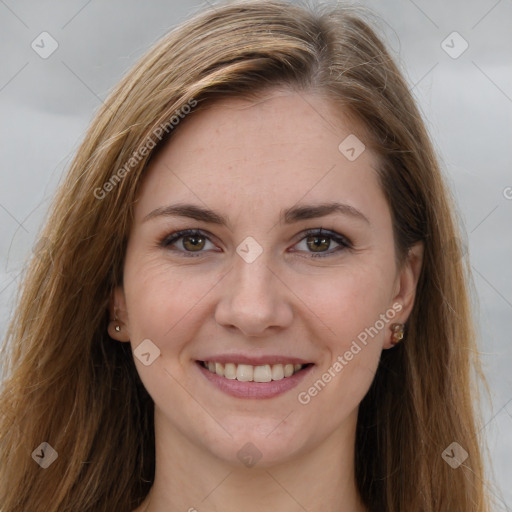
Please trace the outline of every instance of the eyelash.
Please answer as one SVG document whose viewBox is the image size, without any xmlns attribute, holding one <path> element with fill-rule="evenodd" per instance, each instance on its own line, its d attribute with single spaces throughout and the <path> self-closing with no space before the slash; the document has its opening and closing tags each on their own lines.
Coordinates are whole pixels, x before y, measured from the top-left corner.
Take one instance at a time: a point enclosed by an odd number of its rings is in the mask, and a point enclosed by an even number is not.
<svg viewBox="0 0 512 512">
<path fill-rule="evenodd" d="M 352 243 L 345 237 L 333 231 L 326 231 L 321 228 L 319 229 L 314 229 L 306 230 L 303 237 L 296 243 L 298 243 L 309 237 L 315 236 L 328 238 L 340 245 L 341 246 L 332 251 L 321 253 L 310 253 L 309 257 L 316 258 L 323 258 L 332 256 L 335 253 L 339 252 L 344 249 L 348 249 L 352 248 Z M 169 234 L 161 241 L 159 245 L 164 248 L 169 248 L 169 246 L 181 239 L 188 236 L 199 236 L 211 242 L 208 236 L 203 231 L 194 229 L 188 229 Z M 205 251 L 199 251 L 195 253 L 192 251 L 184 251 L 178 250 L 188 256 L 185 257 L 197 257 L 202 255 Z"/>
</svg>

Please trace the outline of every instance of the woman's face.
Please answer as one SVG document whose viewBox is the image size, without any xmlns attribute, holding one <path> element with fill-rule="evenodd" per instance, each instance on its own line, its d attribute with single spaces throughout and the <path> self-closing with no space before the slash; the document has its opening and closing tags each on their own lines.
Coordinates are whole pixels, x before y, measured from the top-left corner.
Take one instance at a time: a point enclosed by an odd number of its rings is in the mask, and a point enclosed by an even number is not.
<svg viewBox="0 0 512 512">
<path fill-rule="evenodd" d="M 382 349 L 390 347 L 391 323 L 405 321 L 411 309 L 419 266 L 408 263 L 402 270 L 396 267 L 390 211 L 376 179 L 377 158 L 354 137 L 355 127 L 342 120 L 327 101 L 314 95 L 277 89 L 256 102 L 238 99 L 226 99 L 184 120 L 172 139 L 151 163 L 142 185 L 126 255 L 123 287 L 116 290 L 114 303 L 124 332 L 117 337 L 131 342 L 139 375 L 155 403 L 155 419 L 159 435 L 168 435 L 210 456 L 239 464 L 258 460 L 260 465 L 288 461 L 328 442 L 342 443 L 353 435 L 358 407 L 373 380 Z"/>
</svg>

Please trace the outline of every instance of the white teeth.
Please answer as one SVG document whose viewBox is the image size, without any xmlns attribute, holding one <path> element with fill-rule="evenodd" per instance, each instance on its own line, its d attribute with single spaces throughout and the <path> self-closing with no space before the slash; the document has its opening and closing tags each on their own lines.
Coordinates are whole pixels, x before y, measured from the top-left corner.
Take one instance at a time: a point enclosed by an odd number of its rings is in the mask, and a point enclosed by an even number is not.
<svg viewBox="0 0 512 512">
<path fill-rule="evenodd" d="M 252 365 L 228 363 L 224 364 L 216 362 L 209 361 L 202 364 L 211 372 L 231 380 L 235 380 L 246 382 L 267 382 L 279 380 L 291 376 L 304 367 L 300 364 L 281 364 L 253 366 Z"/>
<path fill-rule="evenodd" d="M 224 369 L 223 365 L 219 363 L 215 363 L 215 371 L 218 375 L 223 376 L 224 376 Z"/>
<path fill-rule="evenodd" d="M 250 365 L 240 364 L 237 367 L 236 376 L 237 380 L 246 382 L 254 380 L 253 379 L 253 366 Z"/>
<path fill-rule="evenodd" d="M 262 366 L 255 366 L 253 374 L 254 372 L 253 378 L 254 382 L 270 382 L 272 379 L 272 375 L 271 366 L 269 365 L 264 365 Z"/>
<path fill-rule="evenodd" d="M 284 378 L 284 369 L 282 364 L 275 364 L 277 365 L 272 365 L 272 372 L 271 376 L 272 380 L 280 380 Z"/>
<path fill-rule="evenodd" d="M 232 380 L 236 379 L 236 365 L 232 363 L 227 363 L 224 367 L 224 376 L 228 379 Z"/>
<path fill-rule="evenodd" d="M 286 377 L 290 377 L 294 372 L 294 365 L 292 364 L 286 364 L 284 367 L 284 376 Z"/>
</svg>

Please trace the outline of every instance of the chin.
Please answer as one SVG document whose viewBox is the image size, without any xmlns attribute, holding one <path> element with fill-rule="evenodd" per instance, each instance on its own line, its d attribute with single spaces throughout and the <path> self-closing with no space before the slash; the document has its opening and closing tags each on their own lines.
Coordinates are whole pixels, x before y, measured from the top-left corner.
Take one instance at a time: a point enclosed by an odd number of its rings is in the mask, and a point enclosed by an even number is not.
<svg viewBox="0 0 512 512">
<path fill-rule="evenodd" d="M 285 431 L 281 428 L 276 428 L 280 422 L 284 423 L 282 419 L 277 421 L 273 418 L 265 420 L 260 417 L 252 422 L 246 418 L 239 420 L 236 425 L 229 423 L 224 424 L 227 431 L 231 433 L 232 437 L 225 436 L 221 439 L 212 440 L 209 447 L 213 455 L 230 465 L 234 465 L 238 467 L 257 468 L 267 468 L 288 462 L 298 455 L 304 450 L 307 440 L 303 438 L 305 432 L 295 432 L 290 429 Z"/>
</svg>

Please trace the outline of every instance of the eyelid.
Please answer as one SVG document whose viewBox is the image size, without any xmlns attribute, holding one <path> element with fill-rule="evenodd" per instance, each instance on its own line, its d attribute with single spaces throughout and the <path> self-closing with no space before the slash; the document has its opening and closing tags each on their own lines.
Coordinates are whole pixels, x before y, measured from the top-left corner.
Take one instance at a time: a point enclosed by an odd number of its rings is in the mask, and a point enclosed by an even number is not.
<svg viewBox="0 0 512 512">
<path fill-rule="evenodd" d="M 303 256 L 306 258 L 327 258 L 332 257 L 345 250 L 354 248 L 352 242 L 345 236 L 337 232 L 320 228 L 312 228 L 304 231 L 298 235 L 301 238 L 293 245 L 296 245 L 305 239 L 312 236 L 317 237 L 325 236 L 336 243 L 339 246 L 324 252 L 307 252 L 307 256 Z M 293 250 L 292 252 L 296 252 L 299 253 L 304 251 Z"/>
<path fill-rule="evenodd" d="M 335 231 L 328 230 L 321 228 L 313 228 L 302 232 L 299 236 L 301 236 L 300 241 L 304 238 L 311 236 L 320 236 L 324 235 L 334 240 L 338 239 L 340 244 L 344 245 L 348 247 L 352 247 L 353 245 L 351 241 L 344 235 Z"/>
<path fill-rule="evenodd" d="M 165 236 L 158 244 L 160 247 L 167 248 L 172 244 L 187 236 L 200 236 L 206 239 L 211 243 L 213 243 L 212 239 L 216 239 L 216 237 L 207 231 L 199 229 L 184 229 L 182 230 L 175 231 Z M 198 251 L 198 252 L 178 250 L 178 252 L 185 253 L 189 255 L 202 255 L 207 251 Z"/>
</svg>

